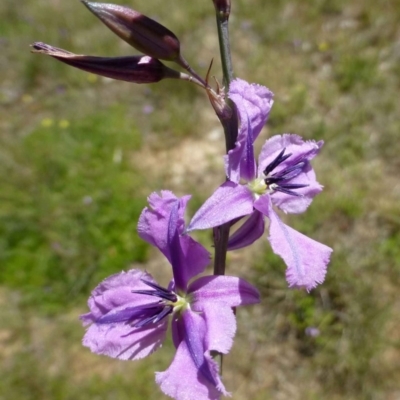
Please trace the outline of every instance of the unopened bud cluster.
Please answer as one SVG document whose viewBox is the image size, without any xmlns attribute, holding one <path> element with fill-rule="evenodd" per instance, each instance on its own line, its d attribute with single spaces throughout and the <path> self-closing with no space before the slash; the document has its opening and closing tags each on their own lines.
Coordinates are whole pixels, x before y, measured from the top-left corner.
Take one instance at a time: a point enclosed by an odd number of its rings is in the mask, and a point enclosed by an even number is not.
<svg viewBox="0 0 400 400">
<path fill-rule="evenodd" d="M 112 4 L 98 3 L 83 1 L 83 4 L 111 30 L 122 39 L 130 45 L 144 54 L 124 57 L 115 57 L 111 58 L 80 55 L 40 42 L 36 42 L 32 46 L 34 52 L 48 55 L 71 66 L 96 74 L 114 79 L 137 83 L 154 83 L 166 78 L 179 79 L 192 82 L 203 87 L 208 85 L 191 68 L 181 54 L 179 41 L 175 34 L 161 24 L 146 16 L 130 8 Z M 164 65 L 160 60 L 172 61 L 189 71 L 190 75 L 172 69 Z"/>
</svg>

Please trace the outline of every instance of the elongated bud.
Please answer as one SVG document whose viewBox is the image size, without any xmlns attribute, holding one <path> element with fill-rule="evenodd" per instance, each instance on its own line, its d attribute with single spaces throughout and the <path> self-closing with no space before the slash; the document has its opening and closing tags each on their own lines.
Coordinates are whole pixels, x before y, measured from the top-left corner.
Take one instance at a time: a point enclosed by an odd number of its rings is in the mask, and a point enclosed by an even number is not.
<svg viewBox="0 0 400 400">
<path fill-rule="evenodd" d="M 113 4 L 97 3 L 82 1 L 85 6 L 109 28 L 122 39 L 138 50 L 154 58 L 171 61 L 177 61 L 180 57 L 180 43 L 175 34 L 162 25 L 140 13 L 129 8 Z"/>
<path fill-rule="evenodd" d="M 221 20 L 228 20 L 229 18 L 231 7 L 231 0 L 213 0 L 216 12 L 218 16 Z"/>
<path fill-rule="evenodd" d="M 172 78 L 181 79 L 183 74 L 177 71 L 170 69 L 158 60 L 152 57 L 140 55 L 141 56 L 113 57 L 99 57 L 82 55 L 78 55 L 40 42 L 36 42 L 31 45 L 33 52 L 48 55 L 60 61 L 77 68 L 99 75 L 118 80 L 137 83 L 154 83 L 166 78 Z"/>
</svg>

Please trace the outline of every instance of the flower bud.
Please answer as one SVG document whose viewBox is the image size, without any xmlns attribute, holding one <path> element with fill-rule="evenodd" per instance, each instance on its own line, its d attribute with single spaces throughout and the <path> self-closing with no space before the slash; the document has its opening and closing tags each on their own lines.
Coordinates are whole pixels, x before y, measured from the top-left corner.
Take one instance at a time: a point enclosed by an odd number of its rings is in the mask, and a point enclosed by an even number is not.
<svg viewBox="0 0 400 400">
<path fill-rule="evenodd" d="M 180 72 L 170 69 L 158 60 L 152 57 L 140 55 L 141 56 L 113 57 L 99 57 L 82 55 L 78 55 L 40 42 L 37 42 L 31 45 L 33 52 L 38 53 L 45 54 L 74 67 L 102 76 L 118 80 L 137 83 L 152 83 L 157 82 L 165 78 L 174 78 L 179 79 L 182 75 Z"/>
<path fill-rule="evenodd" d="M 104 23 L 109 28 L 122 39 L 138 50 L 154 58 L 171 61 L 177 61 L 180 57 L 180 44 L 178 39 L 175 34 L 162 25 L 140 13 L 129 8 L 113 4 L 97 3 L 82 1 L 86 7 Z"/>
<path fill-rule="evenodd" d="M 229 18 L 231 7 L 231 0 L 213 0 L 214 5 L 217 13 L 221 18 L 226 20 Z"/>
</svg>

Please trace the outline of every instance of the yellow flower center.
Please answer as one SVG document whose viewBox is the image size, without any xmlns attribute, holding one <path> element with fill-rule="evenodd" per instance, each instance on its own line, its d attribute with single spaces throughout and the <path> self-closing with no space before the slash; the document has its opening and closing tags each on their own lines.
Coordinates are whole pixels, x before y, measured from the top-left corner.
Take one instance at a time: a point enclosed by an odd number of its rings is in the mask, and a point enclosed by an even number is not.
<svg viewBox="0 0 400 400">
<path fill-rule="evenodd" d="M 173 313 L 177 313 L 181 311 L 183 311 L 188 308 L 190 308 L 190 299 L 184 296 L 175 295 L 177 296 L 177 300 L 173 303 L 170 304 L 173 306 Z"/>
<path fill-rule="evenodd" d="M 247 185 L 249 189 L 255 196 L 256 197 L 260 196 L 266 193 L 268 189 L 268 185 L 265 182 L 265 178 L 257 178 L 247 184 Z"/>
</svg>

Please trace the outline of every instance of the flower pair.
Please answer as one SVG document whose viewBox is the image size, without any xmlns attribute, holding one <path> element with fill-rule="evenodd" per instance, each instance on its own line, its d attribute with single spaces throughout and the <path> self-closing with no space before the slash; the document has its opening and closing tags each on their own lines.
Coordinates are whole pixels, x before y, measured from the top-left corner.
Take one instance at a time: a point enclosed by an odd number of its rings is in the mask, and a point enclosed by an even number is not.
<svg viewBox="0 0 400 400">
<path fill-rule="evenodd" d="M 230 276 L 197 276 L 203 273 L 210 260 L 209 252 L 187 234 L 192 230 L 210 228 L 230 222 L 232 225 L 245 216 L 249 218 L 229 237 L 228 250 L 235 250 L 249 245 L 264 234 L 265 218 L 269 220 L 269 238 L 273 251 L 284 259 L 287 265 L 287 279 L 290 287 L 303 287 L 310 290 L 323 281 L 331 252 L 330 248 L 303 235 L 283 223 L 273 206 L 290 213 L 302 213 L 321 190 L 309 161 L 317 154 L 324 143 L 311 141 L 305 142 L 298 136 L 286 134 L 269 138 L 262 147 L 257 166 L 254 155 L 254 142 L 266 121 L 273 102 L 271 92 L 264 87 L 236 80 L 230 86 L 229 96 L 234 101 L 240 117 L 240 129 L 236 146 L 225 158 L 226 172 L 229 180 L 220 186 L 195 214 L 187 228 L 184 222 L 184 212 L 190 195 L 179 199 L 170 192 L 166 191 L 149 196 L 150 208 L 145 208 L 140 217 L 138 225 L 139 236 L 162 251 L 172 266 L 173 278 L 166 288 L 159 286 L 147 272 L 132 270 L 108 277 L 93 291 L 89 301 L 90 312 L 81 317 L 85 324 L 90 324 L 82 342 L 94 352 L 121 359 L 140 359 L 150 354 L 161 346 L 166 334 L 169 318 L 176 352 L 170 367 L 165 371 L 156 373 L 156 380 L 164 393 L 176 399 L 219 399 L 221 394 L 228 395 L 218 373 L 218 366 L 211 352 L 225 354 L 231 349 L 237 321 L 231 308 L 259 302 L 258 290 L 242 279 Z"/>
</svg>

